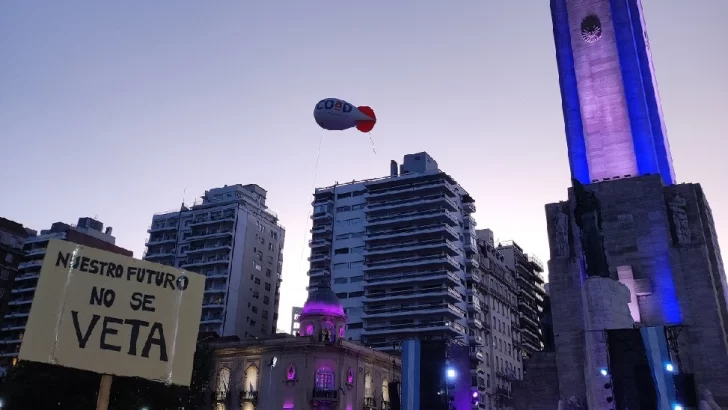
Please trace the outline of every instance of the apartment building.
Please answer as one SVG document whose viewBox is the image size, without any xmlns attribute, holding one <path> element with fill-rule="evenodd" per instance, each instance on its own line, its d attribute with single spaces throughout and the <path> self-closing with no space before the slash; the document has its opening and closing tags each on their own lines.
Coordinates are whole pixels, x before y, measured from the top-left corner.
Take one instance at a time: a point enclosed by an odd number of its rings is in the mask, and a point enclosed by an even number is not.
<svg viewBox="0 0 728 410">
<path fill-rule="evenodd" d="M 285 238 L 285 229 L 280 225 L 278 217 L 266 207 L 267 191 L 255 184 L 243 185 L 239 184 L 211 189 L 205 193 L 200 204 L 154 215 L 151 223 L 144 259 L 200 273 L 206 277 L 200 332 L 214 332 L 221 336 L 237 336 L 242 339 L 262 337 L 276 333 L 282 276 L 282 254 Z"/>
<path fill-rule="evenodd" d="M 50 229 L 42 230 L 39 235 L 30 236 L 24 240 L 22 249 L 25 254 L 25 260 L 19 264 L 14 281 L 11 296 L 0 333 L 0 366 L 7 366 L 16 362 L 33 299 L 43 260 L 49 240 L 54 239 L 66 240 L 75 243 L 131 257 L 134 255 L 132 251 L 116 246 L 111 227 L 104 228 L 103 223 L 92 218 L 79 218 L 78 223 L 74 225 L 59 222 L 53 223 Z"/>
<path fill-rule="evenodd" d="M 485 316 L 485 325 L 487 332 L 481 336 L 486 340 L 484 345 L 485 363 L 478 370 L 478 377 L 485 373 L 485 396 L 482 401 L 488 410 L 498 410 L 512 407 L 511 381 L 523 379 L 523 364 L 518 303 L 518 287 L 515 272 L 507 265 L 505 256 L 494 244 L 494 235 L 490 229 L 477 230 L 480 264 L 480 274 L 474 273 L 469 279 L 469 292 L 472 287 L 472 298 L 479 298 L 479 305 L 484 306 L 481 316 Z M 478 385 L 483 384 L 482 379 Z"/>
<path fill-rule="evenodd" d="M 475 211 L 474 201 L 452 177 L 439 169 L 436 161 L 425 152 L 405 155 L 401 168 L 392 160 L 389 176 L 317 189 L 314 196 L 310 267 L 310 288 L 315 288 L 320 281 L 331 281 L 331 287 L 342 302 L 349 318 L 347 335 L 379 350 L 393 350 L 402 340 L 416 336 L 426 339 L 466 338 L 468 325 L 465 274 L 466 266 L 477 262 L 475 232 L 466 228 L 470 214 Z"/>
<path fill-rule="evenodd" d="M 14 281 L 19 265 L 24 258 L 23 243 L 29 234 L 22 224 L 0 217 L 0 330 L 4 321 L 4 316 L 9 302 Z"/>
<path fill-rule="evenodd" d="M 522 352 L 525 358 L 529 357 L 535 352 L 543 350 L 543 336 L 541 326 L 544 310 L 544 299 L 545 295 L 543 274 L 544 270 L 542 262 L 534 255 L 525 253 L 521 247 L 513 240 L 499 243 L 497 249 L 504 255 L 507 266 L 515 272 L 518 288 L 518 306 L 520 321 Z"/>
</svg>

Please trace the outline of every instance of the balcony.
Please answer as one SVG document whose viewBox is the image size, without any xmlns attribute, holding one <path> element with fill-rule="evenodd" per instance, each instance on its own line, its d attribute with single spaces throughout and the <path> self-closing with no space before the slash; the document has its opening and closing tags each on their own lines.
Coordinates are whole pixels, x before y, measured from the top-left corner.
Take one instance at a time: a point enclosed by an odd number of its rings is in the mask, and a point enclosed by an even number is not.
<svg viewBox="0 0 728 410">
<path fill-rule="evenodd" d="M 227 213 L 224 215 L 219 215 L 210 217 L 204 216 L 197 216 L 192 222 L 189 226 L 194 227 L 212 224 L 223 222 L 234 222 L 235 218 L 235 212 L 231 213 Z"/>
<path fill-rule="evenodd" d="M 212 394 L 212 401 L 215 402 L 219 403 L 224 402 L 229 402 L 230 398 L 230 392 L 228 391 L 213 391 Z"/>
<path fill-rule="evenodd" d="M 457 271 L 459 268 L 459 264 L 451 257 L 445 254 L 439 254 L 441 255 L 421 256 L 414 256 L 402 258 L 396 258 L 372 261 L 366 261 L 363 270 L 365 272 L 369 272 L 394 269 L 399 269 L 404 270 L 408 268 L 431 266 L 441 266 Z"/>
<path fill-rule="evenodd" d="M 187 252 L 187 254 L 203 253 L 206 252 L 223 250 L 232 251 L 232 242 L 224 241 L 226 242 L 222 242 L 208 243 L 202 245 L 190 246 Z"/>
<path fill-rule="evenodd" d="M 229 256 L 213 256 L 206 258 L 200 258 L 190 259 L 184 262 L 182 265 L 183 268 L 198 267 L 206 265 L 215 264 L 227 264 L 230 260 Z"/>
<path fill-rule="evenodd" d="M 312 234 L 317 235 L 331 233 L 332 231 L 332 226 L 330 225 L 317 225 L 319 226 L 314 226 L 310 231 Z"/>
<path fill-rule="evenodd" d="M 312 269 L 308 271 L 308 276 L 311 278 L 322 278 L 330 276 L 330 271 L 326 269 Z"/>
<path fill-rule="evenodd" d="M 470 215 L 466 215 L 463 219 L 463 221 L 464 229 L 468 230 L 472 230 L 474 231 L 477 225 L 477 223 L 474 218 Z"/>
<path fill-rule="evenodd" d="M 418 240 L 438 234 L 444 235 L 445 239 L 456 240 L 459 238 L 458 232 L 453 228 L 445 224 L 433 224 L 429 225 L 419 225 L 389 229 L 373 230 L 368 229 L 366 233 L 365 242 L 382 241 L 391 241 L 396 238 L 397 239 L 412 238 L 409 240 Z"/>
<path fill-rule="evenodd" d="M 368 184 L 367 200 L 383 200 L 388 198 L 392 198 L 408 196 L 422 196 L 434 194 L 443 194 L 452 197 L 457 196 L 456 189 L 454 185 L 443 179 L 424 181 L 418 181 L 413 179 L 409 184 L 397 186 L 392 186 L 381 188 L 374 188 Z"/>
<path fill-rule="evenodd" d="M 258 392 L 256 391 L 241 391 L 239 394 L 239 401 L 242 403 L 249 402 L 254 404 L 257 403 L 258 399 Z"/>
<path fill-rule="evenodd" d="M 314 221 L 331 221 L 332 219 L 332 214 L 330 210 L 328 209 L 324 209 L 326 210 L 322 210 L 315 212 L 311 215 L 311 219 Z"/>
<path fill-rule="evenodd" d="M 458 247 L 452 242 L 443 237 L 419 240 L 411 240 L 399 242 L 385 243 L 378 245 L 369 245 L 363 252 L 363 256 L 375 256 L 400 253 L 412 253 L 416 251 L 422 251 L 429 250 L 434 251 L 441 250 L 453 256 L 458 254 Z"/>
<path fill-rule="evenodd" d="M 398 324 L 367 325 L 361 335 L 365 336 L 376 337 L 382 335 L 390 335 L 395 334 L 406 335 L 419 334 L 431 332 L 445 332 L 452 336 L 456 337 L 463 336 L 467 330 L 462 326 L 454 322 L 442 321 L 422 321 L 416 322 L 412 321 L 412 323 Z"/>
<path fill-rule="evenodd" d="M 367 223 L 369 228 L 381 228 L 392 225 L 409 225 L 417 223 L 423 224 L 444 223 L 450 226 L 456 226 L 459 222 L 457 217 L 454 213 L 444 209 L 435 209 L 433 210 L 419 210 L 404 212 L 396 212 L 367 217 Z"/>
<path fill-rule="evenodd" d="M 458 285 L 460 282 L 458 275 L 456 273 L 441 269 L 434 269 L 430 270 L 425 270 L 421 271 L 417 270 L 404 272 L 391 273 L 387 272 L 383 274 L 365 274 L 365 278 L 366 282 L 364 286 L 365 289 L 369 288 L 380 287 L 388 285 L 393 285 L 434 282 L 439 283 L 445 282 L 451 284 Z"/>
<path fill-rule="evenodd" d="M 327 239 L 318 239 L 316 240 L 310 240 L 309 242 L 309 246 L 312 250 L 315 249 L 327 248 L 331 246 L 332 244 L 331 240 Z"/>
<path fill-rule="evenodd" d="M 329 262 L 331 258 L 329 254 L 327 253 L 317 253 L 319 254 L 314 254 L 309 257 L 308 261 L 312 263 L 316 263 Z"/>
<path fill-rule="evenodd" d="M 145 246 L 149 247 L 149 246 L 165 244 L 167 243 L 172 244 L 176 243 L 178 237 L 174 236 L 170 236 L 162 235 L 163 236 L 150 237 L 148 240 L 145 244 Z"/>
<path fill-rule="evenodd" d="M 365 397 L 363 401 L 363 405 L 364 409 L 369 410 L 375 410 L 377 407 L 376 403 L 376 399 L 373 397 Z"/>
<path fill-rule="evenodd" d="M 199 229 L 189 233 L 184 234 L 183 237 L 184 240 L 193 241 L 197 241 L 211 239 L 219 237 L 225 237 L 233 235 L 233 231 L 232 227 L 227 229 Z"/>
<path fill-rule="evenodd" d="M 321 402 L 338 402 L 338 390 L 330 389 L 318 389 L 314 388 L 312 395 L 312 402 L 318 401 Z"/>
<path fill-rule="evenodd" d="M 464 319 L 467 313 L 453 304 L 437 302 L 439 303 L 426 303 L 404 306 L 385 306 L 379 307 L 365 306 L 362 318 L 373 318 L 394 317 L 424 315 L 447 315 L 456 319 Z"/>
<path fill-rule="evenodd" d="M 418 289 L 414 289 L 399 291 L 391 291 L 381 290 L 368 292 L 365 296 L 366 302 L 375 302 L 379 300 L 385 299 L 389 301 L 406 299 L 420 299 L 433 298 L 448 299 L 453 302 L 457 302 L 462 301 L 462 295 L 453 288 L 445 286 L 438 286 L 434 287 L 419 287 Z"/>
<path fill-rule="evenodd" d="M 36 236 L 27 238 L 24 242 L 25 246 L 32 243 L 40 243 L 49 241 L 51 239 L 66 239 L 66 232 L 58 232 L 56 233 L 50 233 Z"/>
<path fill-rule="evenodd" d="M 33 260 L 20 263 L 18 266 L 18 270 L 35 268 L 37 267 L 41 267 L 43 263 L 43 259 L 36 259 L 38 260 Z"/>
<path fill-rule="evenodd" d="M 484 327 L 483 322 L 476 318 L 469 318 L 468 320 L 468 324 L 473 326 L 479 329 L 484 329 Z"/>
<path fill-rule="evenodd" d="M 476 207 L 474 202 L 463 202 L 463 208 L 466 213 L 475 213 L 476 211 Z"/>
<path fill-rule="evenodd" d="M 365 215 L 371 216 L 394 211 L 403 212 L 411 210 L 428 209 L 439 207 L 455 212 L 459 209 L 458 204 L 444 195 L 439 194 L 412 198 L 391 200 L 367 204 L 365 207 Z"/>
</svg>

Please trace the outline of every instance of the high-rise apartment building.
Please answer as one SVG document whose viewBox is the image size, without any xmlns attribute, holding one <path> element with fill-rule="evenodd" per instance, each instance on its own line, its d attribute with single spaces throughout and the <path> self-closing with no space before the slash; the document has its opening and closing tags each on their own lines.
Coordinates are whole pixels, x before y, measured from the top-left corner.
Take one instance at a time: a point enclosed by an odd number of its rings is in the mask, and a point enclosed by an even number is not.
<svg viewBox="0 0 728 410">
<path fill-rule="evenodd" d="M 23 242 L 23 250 L 26 254 L 25 259 L 18 267 L 18 271 L 15 277 L 11 296 L 0 333 L 0 366 L 6 366 L 16 361 L 24 333 L 46 249 L 50 239 L 59 239 L 131 257 L 133 252 L 115 245 L 115 239 L 112 235 L 112 228 L 108 227 L 104 230 L 103 223 L 91 218 L 80 218 L 75 226 L 60 222 L 53 223 L 50 229 L 41 231 L 39 235 L 30 236 Z"/>
<path fill-rule="evenodd" d="M 285 239 L 285 230 L 279 223 L 278 217 L 266 207 L 267 191 L 255 184 L 238 185 L 216 188 L 206 191 L 201 204 L 153 215 L 144 259 L 200 273 L 206 277 L 200 332 L 214 332 L 221 336 L 235 335 L 243 339 L 275 334 L 278 320 L 278 310 L 282 277 L 282 251 Z"/>
<path fill-rule="evenodd" d="M 485 322 L 485 328 L 480 335 L 485 341 L 484 347 L 485 361 L 477 368 L 478 386 L 485 386 L 481 401 L 487 410 L 510 408 L 511 400 L 511 382 L 523 378 L 523 352 L 526 348 L 522 346 L 521 336 L 523 332 L 519 312 L 519 289 L 516 272 L 508 265 L 508 257 L 495 245 L 493 232 L 489 229 L 477 230 L 479 254 L 480 272 L 468 273 L 468 286 L 469 298 L 478 299 L 479 303 L 471 303 L 474 312 L 470 314 Z M 470 333 L 481 327 L 476 324 L 475 329 L 471 326 Z M 485 373 L 485 380 L 480 380 Z M 476 307 L 481 306 L 480 312 Z"/>
<path fill-rule="evenodd" d="M 23 226 L 16 222 L 0 217 L 0 330 L 4 321 L 4 316 L 10 298 L 15 277 L 17 273 L 18 267 L 24 258 L 23 243 L 29 234 Z"/>
<path fill-rule="evenodd" d="M 505 241 L 498 244 L 498 249 L 505 258 L 506 265 L 514 272 L 517 281 L 518 297 L 518 307 L 521 332 L 521 339 L 524 357 L 529 358 L 534 352 L 543 350 L 543 336 L 541 326 L 541 321 L 543 317 L 545 292 L 544 287 L 544 279 L 542 274 L 544 270 L 542 262 L 535 255 L 525 253 L 521 247 L 514 241 Z"/>
<path fill-rule="evenodd" d="M 331 286 L 346 308 L 349 319 L 347 335 L 377 349 L 392 350 L 403 340 L 417 336 L 426 339 L 466 338 L 467 332 L 466 269 L 478 264 L 474 226 L 471 215 L 475 210 L 474 201 L 452 177 L 440 170 L 434 159 L 424 152 L 405 156 L 399 171 L 393 160 L 388 177 L 336 185 L 315 190 L 310 265 L 310 287 L 314 289 L 320 281 L 331 281 Z"/>
</svg>

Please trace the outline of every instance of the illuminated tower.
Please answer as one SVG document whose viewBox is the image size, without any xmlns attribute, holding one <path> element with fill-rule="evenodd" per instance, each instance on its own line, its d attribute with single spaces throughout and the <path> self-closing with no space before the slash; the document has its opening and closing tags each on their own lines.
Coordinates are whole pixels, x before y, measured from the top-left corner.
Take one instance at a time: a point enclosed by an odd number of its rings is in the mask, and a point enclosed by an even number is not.
<svg viewBox="0 0 728 410">
<path fill-rule="evenodd" d="M 640 0 L 551 0 L 551 6 L 556 53 L 570 165 L 573 177 L 583 184 L 624 177 L 659 174 L 667 186 L 676 182 L 664 122 Z"/>
<path fill-rule="evenodd" d="M 640 0 L 551 0 L 553 29 L 571 174 L 576 181 L 566 201 L 546 205 L 550 252 L 548 272 L 555 347 L 554 364 L 558 374 L 558 390 L 552 397 L 575 398 L 591 408 L 640 408 L 635 399 L 653 400 L 654 408 L 698 407 L 685 392 L 710 390 L 720 406 L 728 406 L 728 291 L 728 287 L 712 214 L 701 185 L 676 183 L 662 115 Z M 607 332 L 630 333 L 644 351 L 644 363 L 638 372 L 625 344 L 617 345 Z M 649 381 L 655 385 L 635 390 L 628 377 Z M 526 365 L 530 377 L 538 377 Z M 667 375 L 664 363 L 671 364 Z"/>
</svg>

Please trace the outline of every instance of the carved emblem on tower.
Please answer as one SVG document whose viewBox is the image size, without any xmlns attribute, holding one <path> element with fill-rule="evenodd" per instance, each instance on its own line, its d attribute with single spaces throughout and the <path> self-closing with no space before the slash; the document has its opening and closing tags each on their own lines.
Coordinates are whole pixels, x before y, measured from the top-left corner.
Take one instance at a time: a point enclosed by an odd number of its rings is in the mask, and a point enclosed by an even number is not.
<svg viewBox="0 0 728 410">
<path fill-rule="evenodd" d="M 593 14 L 589 14 L 583 19 L 581 23 L 581 34 L 584 41 L 590 44 L 594 43 L 600 39 L 602 35 L 602 25 L 599 17 Z"/>
</svg>

